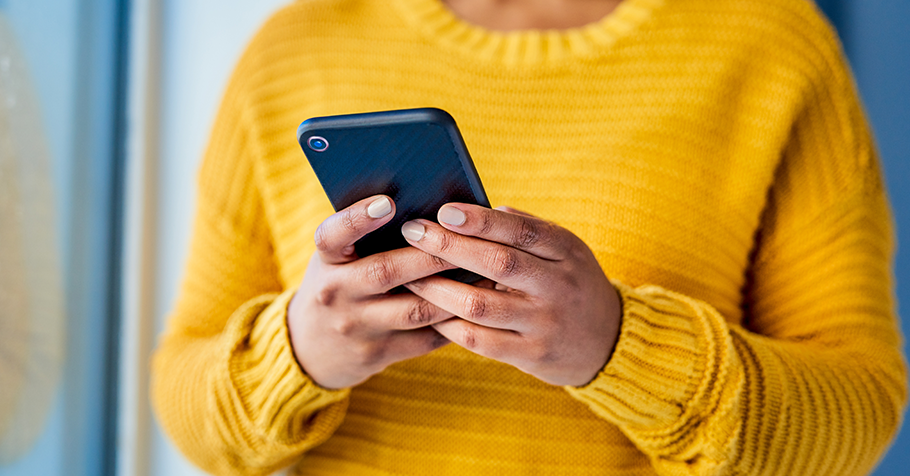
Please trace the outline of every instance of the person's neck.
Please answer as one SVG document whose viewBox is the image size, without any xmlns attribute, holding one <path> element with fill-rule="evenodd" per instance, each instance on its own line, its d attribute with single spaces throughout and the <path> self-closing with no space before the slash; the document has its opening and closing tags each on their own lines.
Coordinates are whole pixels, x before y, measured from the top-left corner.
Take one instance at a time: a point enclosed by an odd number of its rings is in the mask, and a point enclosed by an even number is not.
<svg viewBox="0 0 910 476">
<path fill-rule="evenodd" d="M 523 30 L 561 30 L 579 27 L 596 22 L 609 15 L 623 0 L 442 0 L 456 16 L 469 23 L 492 30 L 506 31 Z"/>
</svg>

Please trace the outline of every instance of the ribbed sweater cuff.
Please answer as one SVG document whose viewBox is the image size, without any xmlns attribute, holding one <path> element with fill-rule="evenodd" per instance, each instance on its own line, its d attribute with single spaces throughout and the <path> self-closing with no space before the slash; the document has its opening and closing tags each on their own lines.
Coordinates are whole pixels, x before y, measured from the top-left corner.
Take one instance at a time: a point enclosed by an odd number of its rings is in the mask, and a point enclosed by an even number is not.
<svg viewBox="0 0 910 476">
<path fill-rule="evenodd" d="M 320 387 L 304 374 L 296 360 L 291 346 L 286 323 L 288 305 L 294 293 L 293 289 L 278 295 L 264 296 L 246 305 L 248 315 L 242 320 L 246 321 L 246 340 L 241 334 L 232 353 L 230 364 L 230 374 L 239 398 L 254 427 L 274 434 L 268 436 L 292 445 L 291 439 L 303 435 L 328 437 L 343 417 L 346 405 L 342 404 L 349 394 L 349 390 L 330 390 Z M 321 411 L 320 418 L 310 419 L 316 411 Z"/>
<path fill-rule="evenodd" d="M 567 391 L 619 426 L 641 430 L 665 428 L 678 421 L 703 384 L 706 366 L 711 359 L 712 347 L 708 319 L 690 299 L 654 286 L 645 286 L 634 289 L 620 283 L 614 283 L 622 298 L 623 312 L 620 335 L 611 359 L 593 381 L 582 387 L 567 387 Z"/>
</svg>

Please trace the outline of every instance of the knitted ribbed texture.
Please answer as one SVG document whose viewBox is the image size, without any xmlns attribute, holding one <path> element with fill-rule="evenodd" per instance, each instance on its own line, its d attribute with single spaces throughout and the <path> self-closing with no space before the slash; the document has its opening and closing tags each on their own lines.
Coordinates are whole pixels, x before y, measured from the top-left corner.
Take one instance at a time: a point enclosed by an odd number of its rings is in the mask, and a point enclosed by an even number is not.
<svg viewBox="0 0 910 476">
<path fill-rule="evenodd" d="M 807 0 L 627 0 L 605 20 L 569 31 L 497 33 L 464 24 L 435 0 L 312 0 L 296 2 L 273 17 L 252 42 L 230 82 L 200 174 L 199 208 L 186 280 L 155 360 L 153 398 L 163 427 L 194 462 L 216 474 L 265 474 L 293 463 L 297 474 L 507 475 L 530 474 L 748 474 L 839 475 L 868 473 L 899 426 L 906 397 L 906 377 L 892 302 L 890 219 L 870 135 L 834 35 Z M 396 364 L 352 390 L 328 392 L 307 379 L 294 360 L 285 325 L 287 303 L 305 272 L 317 225 L 333 212 L 295 140 L 296 125 L 312 116 L 425 106 L 445 108 L 457 119 L 493 205 L 510 205 L 561 224 L 585 240 L 621 293 L 624 311 L 620 337 L 611 360 L 592 382 L 581 388 L 552 387 L 508 366 L 450 345 L 420 358 Z"/>
</svg>

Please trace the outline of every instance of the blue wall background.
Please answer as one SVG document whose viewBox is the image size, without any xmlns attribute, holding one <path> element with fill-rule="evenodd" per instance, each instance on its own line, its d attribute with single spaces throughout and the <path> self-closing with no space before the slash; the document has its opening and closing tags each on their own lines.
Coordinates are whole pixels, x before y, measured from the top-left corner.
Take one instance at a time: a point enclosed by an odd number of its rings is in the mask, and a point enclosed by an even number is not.
<svg viewBox="0 0 910 476">
<path fill-rule="evenodd" d="M 910 3 L 906 0 L 816 0 L 838 30 L 854 71 L 857 83 L 875 132 L 895 218 L 898 240 L 895 274 L 899 315 L 903 317 L 902 328 L 905 336 L 910 336 L 910 232 L 910 157 L 910 24 Z M 878 476 L 904 476 L 910 474 L 910 431 L 905 421 L 903 429 L 894 445 L 874 474 Z M 910 348 L 905 339 L 905 355 L 910 354 Z"/>
</svg>

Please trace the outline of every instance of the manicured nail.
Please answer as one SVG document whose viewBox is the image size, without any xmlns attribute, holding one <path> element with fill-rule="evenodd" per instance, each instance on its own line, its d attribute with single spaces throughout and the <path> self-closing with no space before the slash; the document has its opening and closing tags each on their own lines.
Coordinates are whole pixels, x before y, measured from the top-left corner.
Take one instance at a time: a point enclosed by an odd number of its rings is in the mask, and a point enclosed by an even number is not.
<svg viewBox="0 0 910 476">
<path fill-rule="evenodd" d="M 410 240 L 415 242 L 420 241 L 424 237 L 425 233 L 425 228 L 421 223 L 410 221 L 405 223 L 402 227 L 402 233 L 404 237 Z"/>
<path fill-rule="evenodd" d="M 370 204 L 367 211 L 369 216 L 372 218 L 379 218 L 383 217 L 387 215 L 391 212 L 392 208 L 390 200 L 386 197 L 381 197 Z"/>
<path fill-rule="evenodd" d="M 466 215 L 460 210 L 451 206 L 443 206 L 438 213 L 438 218 L 440 222 L 455 226 L 459 226 L 464 224 L 466 220 Z"/>
</svg>

